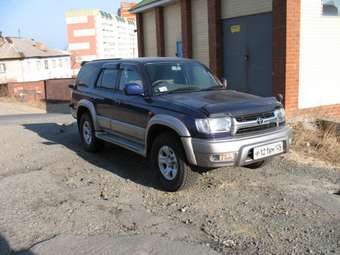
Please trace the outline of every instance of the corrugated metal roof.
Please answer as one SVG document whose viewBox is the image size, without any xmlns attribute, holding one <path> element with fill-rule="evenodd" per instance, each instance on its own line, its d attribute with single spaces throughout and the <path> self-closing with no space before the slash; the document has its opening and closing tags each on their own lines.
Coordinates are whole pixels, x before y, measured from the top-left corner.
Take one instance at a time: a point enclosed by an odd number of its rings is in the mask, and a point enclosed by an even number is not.
<svg viewBox="0 0 340 255">
<path fill-rule="evenodd" d="M 176 0 L 142 0 L 142 1 L 138 3 L 135 7 L 130 9 L 129 12 L 134 13 L 139 13 L 156 7 L 161 6 L 165 6 L 174 1 Z"/>
<path fill-rule="evenodd" d="M 43 43 L 37 42 L 32 39 L 27 38 L 9 37 L 0 37 L 0 59 L 18 59 L 38 57 L 38 58 L 49 57 L 66 56 L 70 55 L 68 52 L 60 50 L 47 48 Z"/>
<path fill-rule="evenodd" d="M 136 9 L 142 6 L 144 6 L 148 4 L 150 4 L 159 0 L 143 0 L 140 2 L 133 8 L 131 9 Z"/>
<path fill-rule="evenodd" d="M 160 0 L 143 0 L 139 2 L 139 3 L 129 10 L 129 12 L 137 10 L 140 8 L 145 6 L 156 2 Z"/>
</svg>

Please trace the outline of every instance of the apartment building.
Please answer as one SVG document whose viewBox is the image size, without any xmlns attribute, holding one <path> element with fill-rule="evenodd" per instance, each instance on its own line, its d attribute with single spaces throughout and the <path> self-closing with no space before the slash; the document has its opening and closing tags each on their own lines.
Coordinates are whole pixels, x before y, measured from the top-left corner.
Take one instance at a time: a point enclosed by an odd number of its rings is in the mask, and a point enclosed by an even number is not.
<svg viewBox="0 0 340 255">
<path fill-rule="evenodd" d="M 72 68 L 76 74 L 79 70 L 81 62 L 97 59 L 118 58 L 130 58 L 138 56 L 137 44 L 136 25 L 134 21 L 113 14 L 109 12 L 94 9 L 92 10 L 77 10 L 66 12 L 66 20 L 68 36 L 68 48 L 72 55 Z"/>
<path fill-rule="evenodd" d="M 70 54 L 65 51 L 47 48 L 44 44 L 28 38 L 8 37 L 0 36 L 0 83 L 17 82 L 24 82 L 58 78 L 68 78 L 72 77 Z"/>
<path fill-rule="evenodd" d="M 128 11 L 136 6 L 136 3 L 134 2 L 130 2 L 122 0 L 120 4 L 120 7 L 118 11 L 118 16 L 124 17 L 128 19 L 128 20 L 132 20 L 135 21 L 136 19 L 136 15 L 132 13 L 131 13 Z"/>
<path fill-rule="evenodd" d="M 264 96 L 275 96 L 281 93 L 284 97 L 284 102 L 288 115 L 293 116 L 299 114 L 315 114 L 340 117 L 340 81 L 338 61 L 340 57 L 340 0 L 142 0 L 130 12 L 137 14 L 137 28 L 140 56 L 182 56 L 196 59 L 210 67 L 216 75 L 227 79 L 229 88 Z"/>
</svg>

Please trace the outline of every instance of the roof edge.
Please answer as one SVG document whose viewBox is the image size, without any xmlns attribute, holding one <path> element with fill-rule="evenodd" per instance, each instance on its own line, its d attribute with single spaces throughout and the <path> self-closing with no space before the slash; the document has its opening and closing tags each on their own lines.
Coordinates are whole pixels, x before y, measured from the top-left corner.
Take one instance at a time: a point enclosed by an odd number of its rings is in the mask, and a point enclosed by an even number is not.
<svg viewBox="0 0 340 255">
<path fill-rule="evenodd" d="M 150 9 L 164 5 L 174 1 L 176 0 L 160 0 L 158 1 L 152 2 L 148 4 L 140 6 L 136 6 L 136 7 L 129 10 L 130 13 L 136 14 Z"/>
</svg>

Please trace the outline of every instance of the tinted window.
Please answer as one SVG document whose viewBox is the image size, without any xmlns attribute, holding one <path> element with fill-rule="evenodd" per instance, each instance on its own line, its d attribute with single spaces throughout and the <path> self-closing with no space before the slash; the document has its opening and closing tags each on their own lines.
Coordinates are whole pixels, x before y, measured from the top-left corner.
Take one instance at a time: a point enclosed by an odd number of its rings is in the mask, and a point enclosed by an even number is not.
<svg viewBox="0 0 340 255">
<path fill-rule="evenodd" d="M 146 69 L 149 75 L 154 93 L 158 94 L 170 92 L 192 90 L 199 90 L 216 88 L 220 88 L 221 86 L 219 83 L 210 72 L 209 70 L 202 65 L 197 63 L 172 63 L 154 63 L 146 65 Z"/>
<path fill-rule="evenodd" d="M 323 15 L 326 16 L 339 16 L 340 14 L 340 9 L 339 11 L 340 5 L 340 0 L 322 0 L 323 6 Z"/>
<path fill-rule="evenodd" d="M 101 88 L 112 89 L 114 89 L 115 85 L 116 78 L 117 74 L 117 70 L 109 69 L 105 69 L 107 70 L 102 71 L 101 75 L 98 81 L 98 85 L 97 86 Z"/>
<path fill-rule="evenodd" d="M 142 86 L 143 86 L 142 79 L 138 72 L 129 68 L 125 67 L 121 72 L 121 74 L 119 86 L 119 90 L 124 90 L 125 85 L 129 83 L 136 83 Z"/>
<path fill-rule="evenodd" d="M 88 86 L 92 87 L 95 83 L 96 82 L 99 70 L 93 66 L 89 65 L 84 65 L 81 69 L 77 77 L 77 80 L 76 84 L 79 85 L 84 86 Z"/>
</svg>

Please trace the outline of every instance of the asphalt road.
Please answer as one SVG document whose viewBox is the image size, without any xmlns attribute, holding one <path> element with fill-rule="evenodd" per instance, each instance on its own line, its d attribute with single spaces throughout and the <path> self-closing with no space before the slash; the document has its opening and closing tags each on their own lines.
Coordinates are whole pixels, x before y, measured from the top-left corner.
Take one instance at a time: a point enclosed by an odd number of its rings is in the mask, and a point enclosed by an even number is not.
<svg viewBox="0 0 340 255">
<path fill-rule="evenodd" d="M 249 170 L 242 168 L 222 168 L 200 175 L 195 186 L 177 193 L 165 193 L 157 189 L 157 185 L 152 180 L 149 166 L 143 158 L 115 146 L 106 145 L 99 154 L 90 154 L 82 151 L 76 125 L 69 115 L 43 114 L 20 115 L 0 117 L 0 239 L 0 255 L 12 250 L 12 254 L 145 254 L 340 254 L 340 196 L 336 195 L 340 188 L 340 169 L 302 163 L 285 157 L 277 158 L 260 170 Z"/>
</svg>

